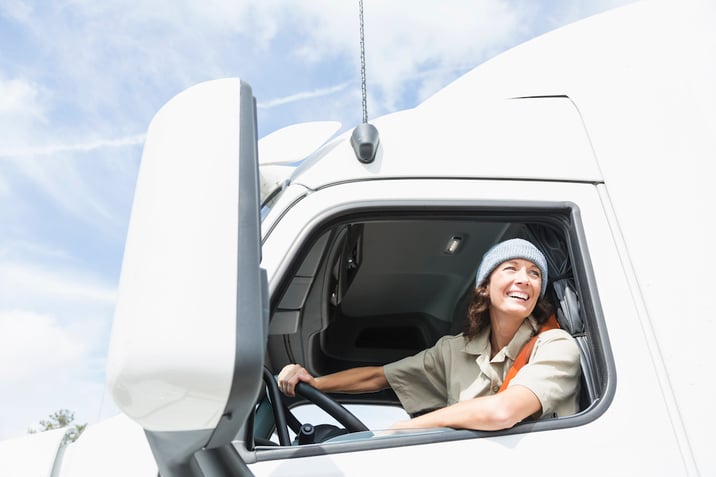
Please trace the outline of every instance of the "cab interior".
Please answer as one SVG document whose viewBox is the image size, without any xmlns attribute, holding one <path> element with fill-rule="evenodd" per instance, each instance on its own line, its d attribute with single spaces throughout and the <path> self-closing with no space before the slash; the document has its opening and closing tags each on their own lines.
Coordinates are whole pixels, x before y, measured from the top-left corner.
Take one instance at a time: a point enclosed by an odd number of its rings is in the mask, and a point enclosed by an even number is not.
<svg viewBox="0 0 716 477">
<path fill-rule="evenodd" d="M 423 209 L 399 210 L 379 209 L 331 218 L 316 229 L 299 249 L 271 301 L 269 334 L 266 355 L 266 384 L 243 439 L 247 450 L 282 448 L 347 440 L 346 434 L 377 436 L 377 429 L 349 430 L 339 422 L 308 440 L 299 438 L 300 421 L 291 410 L 309 401 L 306 397 L 289 398 L 276 394 L 271 382 L 285 364 L 300 363 L 315 376 L 359 366 L 382 365 L 416 353 L 434 344 L 443 335 L 461 333 L 475 284 L 475 273 L 484 252 L 496 243 L 517 236 L 532 241 L 544 252 L 549 264 L 548 298 L 553 303 L 560 325 L 576 337 L 582 354 L 581 412 L 565 422 L 540 422 L 537 426 L 577 425 L 594 417 L 589 413 L 605 396 L 608 372 L 606 353 L 608 347 L 595 291 L 590 286 L 591 265 L 583 239 L 578 211 L 567 205 L 551 208 L 504 207 L 491 209 Z M 385 390 L 371 394 L 331 395 L 330 399 L 342 405 L 364 404 L 361 409 L 401 407 L 393 391 Z M 480 437 L 480 431 L 445 432 L 439 434 L 425 433 L 425 439 Z M 291 437 L 276 438 L 280 427 L 288 427 Z M 505 432 L 523 432 L 533 424 L 525 423 Z M 325 424 L 312 422 L 314 428 Z M 546 421 L 565 421 L 561 418 Z"/>
</svg>

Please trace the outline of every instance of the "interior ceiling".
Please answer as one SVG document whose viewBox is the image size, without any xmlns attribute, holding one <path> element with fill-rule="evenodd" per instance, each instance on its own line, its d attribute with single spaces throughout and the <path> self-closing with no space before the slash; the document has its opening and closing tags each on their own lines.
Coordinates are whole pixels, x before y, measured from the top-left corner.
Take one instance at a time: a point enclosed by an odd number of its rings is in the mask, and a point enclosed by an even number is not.
<svg viewBox="0 0 716 477">
<path fill-rule="evenodd" d="M 452 320 L 455 303 L 473 278 L 482 255 L 505 229 L 505 223 L 490 223 L 471 221 L 452 221 L 427 219 L 421 220 L 378 222 L 366 223 L 363 230 L 360 266 L 342 302 L 343 313 L 351 317 L 417 312 L 426 312 L 439 319 Z M 449 241 L 454 235 L 462 238 L 461 248 L 453 255 L 444 252 Z"/>
</svg>

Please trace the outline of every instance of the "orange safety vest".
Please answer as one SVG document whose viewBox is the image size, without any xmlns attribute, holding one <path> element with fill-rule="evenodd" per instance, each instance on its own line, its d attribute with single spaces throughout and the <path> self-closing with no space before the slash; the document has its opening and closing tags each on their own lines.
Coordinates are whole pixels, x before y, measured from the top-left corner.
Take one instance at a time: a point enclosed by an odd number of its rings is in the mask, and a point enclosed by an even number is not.
<svg viewBox="0 0 716 477">
<path fill-rule="evenodd" d="M 540 328 L 537 334 L 528 341 L 521 350 L 507 374 L 498 392 L 504 391 L 507 387 L 509 383 L 523 366 L 528 362 L 536 341 L 542 332 L 552 329 L 559 329 L 560 327 L 557 321 L 555 314 L 552 314 L 549 318 Z"/>
</svg>

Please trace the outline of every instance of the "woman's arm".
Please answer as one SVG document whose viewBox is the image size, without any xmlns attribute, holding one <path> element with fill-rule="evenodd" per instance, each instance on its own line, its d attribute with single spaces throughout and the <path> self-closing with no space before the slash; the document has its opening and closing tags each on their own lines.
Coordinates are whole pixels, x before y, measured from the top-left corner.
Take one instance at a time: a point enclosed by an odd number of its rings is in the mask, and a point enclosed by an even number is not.
<svg viewBox="0 0 716 477">
<path fill-rule="evenodd" d="M 428 413 L 407 421 L 401 421 L 393 425 L 392 429 L 413 429 L 437 427 L 447 427 L 463 429 L 484 430 L 498 430 L 510 428 L 524 419 L 540 411 L 541 403 L 535 394 L 525 386 L 515 385 L 500 393 L 459 402 L 450 406 Z"/>
<path fill-rule="evenodd" d="M 291 364 L 284 367 L 277 378 L 279 389 L 288 396 L 295 396 L 295 387 L 298 382 L 306 382 L 321 391 L 326 392 L 359 393 L 378 391 L 389 387 L 383 371 L 383 367 L 379 366 L 353 368 L 324 376 L 315 378 L 299 364 Z"/>
</svg>

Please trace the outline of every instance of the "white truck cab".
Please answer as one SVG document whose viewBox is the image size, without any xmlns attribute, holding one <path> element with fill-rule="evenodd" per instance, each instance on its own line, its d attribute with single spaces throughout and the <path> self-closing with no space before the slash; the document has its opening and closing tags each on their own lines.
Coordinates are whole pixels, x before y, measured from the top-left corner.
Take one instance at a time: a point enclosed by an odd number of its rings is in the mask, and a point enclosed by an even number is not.
<svg viewBox="0 0 716 477">
<path fill-rule="evenodd" d="M 48 476 L 72 477 L 96 475 L 201 476 L 431 475 L 462 472 L 543 475 L 716 476 L 709 394 L 709 350 L 715 329 L 710 297 L 715 263 L 709 238 L 714 229 L 712 172 L 708 165 L 716 152 L 716 7 L 711 1 L 647 1 L 602 14 L 542 36 L 483 64 L 414 109 L 375 119 L 376 136 L 362 144 L 330 123 L 299 125 L 257 141 L 254 99 L 250 85 L 237 78 L 202 83 L 176 96 L 156 115 L 148 131 L 129 228 L 109 357 L 108 386 L 122 415 L 89 427 L 76 442 L 64 448 L 55 436 L 35 436 L 0 444 L 0 455 L 11 461 L 35 445 Z M 299 362 L 316 375 L 362 365 L 381 365 L 421 351 L 442 336 L 461 332 L 480 257 L 492 244 L 511 237 L 525 237 L 543 249 L 549 264 L 548 294 L 561 324 L 579 343 L 582 369 L 579 412 L 574 415 L 526 421 L 502 432 L 443 429 L 391 432 L 370 422 L 378 413 L 403 412 L 392 390 L 356 395 L 324 395 L 304 385 L 295 399 L 279 394 L 273 377 L 288 363 Z M 325 411 L 299 414 L 306 402 Z M 372 153 L 358 157 L 362 146 Z"/>
</svg>

